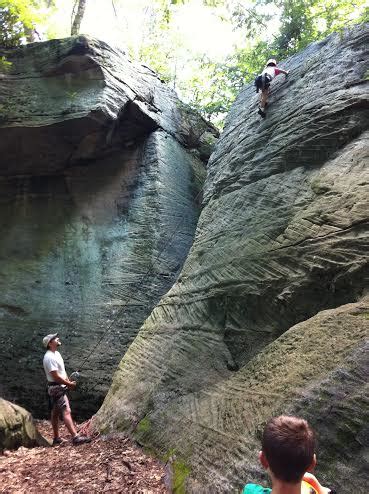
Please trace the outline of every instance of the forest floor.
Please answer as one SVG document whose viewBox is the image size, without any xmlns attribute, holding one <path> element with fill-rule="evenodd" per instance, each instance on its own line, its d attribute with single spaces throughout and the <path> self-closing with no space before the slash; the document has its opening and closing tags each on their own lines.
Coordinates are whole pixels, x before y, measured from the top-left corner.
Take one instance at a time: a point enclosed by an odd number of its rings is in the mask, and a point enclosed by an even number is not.
<svg viewBox="0 0 369 494">
<path fill-rule="evenodd" d="M 77 446 L 73 446 L 68 433 L 62 425 L 61 436 L 66 441 L 58 446 L 52 447 L 20 448 L 14 451 L 6 451 L 0 457 L 0 494 L 58 493 L 71 494 L 119 493 L 154 494 L 168 494 L 170 490 L 167 485 L 167 477 L 164 465 L 146 454 L 128 438 L 122 434 L 112 434 L 94 438 L 91 443 Z M 49 421 L 37 421 L 37 428 L 43 436 L 51 441 L 51 426 Z"/>
</svg>

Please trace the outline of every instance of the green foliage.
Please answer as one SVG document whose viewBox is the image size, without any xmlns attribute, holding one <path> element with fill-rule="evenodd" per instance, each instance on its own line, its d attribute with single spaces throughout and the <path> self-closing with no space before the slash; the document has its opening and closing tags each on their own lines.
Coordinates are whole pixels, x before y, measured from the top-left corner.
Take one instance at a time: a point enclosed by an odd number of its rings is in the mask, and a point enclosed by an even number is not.
<svg viewBox="0 0 369 494">
<path fill-rule="evenodd" d="M 316 37 L 313 19 L 309 11 L 315 1 L 297 0 L 287 0 L 281 4 L 282 11 L 281 18 L 281 28 L 279 34 L 271 46 L 278 58 L 284 58 L 298 51 L 303 48 Z"/>
<path fill-rule="evenodd" d="M 172 465 L 173 473 L 173 483 L 172 487 L 175 494 L 185 494 L 186 492 L 185 482 L 187 478 L 191 472 L 190 468 L 183 462 L 178 460 L 175 460 Z"/>
<path fill-rule="evenodd" d="M 202 113 L 208 119 L 220 126 L 234 99 L 244 84 L 250 82 L 262 69 L 267 59 L 272 57 L 282 60 L 307 46 L 310 42 L 321 39 L 334 31 L 342 31 L 344 27 L 354 23 L 369 21 L 369 11 L 368 0 L 317 0 L 215 0 L 142 0 L 136 4 L 128 0 L 113 0 L 111 5 L 122 29 L 122 38 L 128 47 L 131 56 L 152 68 L 179 93 L 180 97 Z M 68 31 L 56 24 L 52 27 L 50 20 L 53 9 L 65 12 L 66 26 L 69 25 L 74 0 L 0 0 L 0 47 L 9 48 L 30 40 L 37 27 L 41 26 L 42 32 L 62 36 Z M 223 24 L 233 27 L 238 39 L 231 55 L 221 57 L 207 53 L 201 42 L 194 49 L 193 44 L 187 44 L 180 27 L 180 13 L 200 6 Z M 128 9 L 137 12 L 142 20 L 139 32 L 130 37 L 129 27 L 134 23 L 127 13 Z M 6 63 L 0 61 L 0 71 L 8 71 Z M 91 4 L 87 1 L 87 10 Z"/>
<path fill-rule="evenodd" d="M 7 73 L 10 69 L 12 65 L 12 62 L 7 61 L 6 57 L 2 56 L 0 58 L 0 73 Z"/>
<path fill-rule="evenodd" d="M 181 93 L 193 108 L 201 112 L 203 116 L 220 127 L 223 125 L 224 117 L 227 113 L 232 103 L 244 84 L 252 81 L 263 66 L 268 55 L 268 47 L 267 43 L 263 41 L 259 41 L 255 48 L 245 48 L 236 50 L 221 63 L 217 63 L 205 57 L 201 58 L 198 62 L 198 68 L 195 72 L 195 75 L 184 85 L 178 85 Z"/>
<path fill-rule="evenodd" d="M 262 14 L 264 8 L 279 11 L 280 30 L 273 39 L 266 40 L 270 51 L 279 58 L 285 58 L 306 47 L 309 43 L 323 38 L 334 31 L 338 31 L 351 24 L 365 21 L 368 17 L 367 0 L 356 0 L 354 4 L 351 0 L 256 0 L 253 8 L 242 13 L 238 12 L 232 14 L 237 17 L 238 25 L 248 29 L 260 36 L 262 31 L 259 26 L 265 26 L 272 19 L 269 13 Z"/>
<path fill-rule="evenodd" d="M 25 35 L 25 26 L 29 21 L 26 13 L 27 9 L 26 2 L 22 2 L 19 6 L 18 2 L 0 0 L 0 46 L 2 47 L 9 48 L 18 45 Z"/>
<path fill-rule="evenodd" d="M 266 60 L 271 57 L 281 60 L 286 58 L 306 47 L 309 43 L 323 38 L 334 31 L 339 31 L 350 24 L 368 21 L 369 17 L 369 7 L 366 6 L 368 0 L 357 0 L 354 5 L 351 1 L 345 0 L 255 0 L 254 4 L 246 8 L 242 2 L 235 2 L 231 15 L 233 24 L 236 29 L 243 29 L 250 43 L 248 48 L 238 49 L 221 64 L 215 64 L 208 61 L 202 65 L 200 72 L 207 71 L 207 77 L 211 82 L 211 88 L 200 91 L 195 91 L 191 104 L 202 112 L 205 116 L 221 125 L 223 118 L 243 84 L 252 81 L 257 74 L 261 72 Z M 275 35 L 266 35 L 271 29 L 269 24 L 273 18 L 273 12 L 279 12 L 280 27 Z M 198 88 L 199 71 L 191 83 Z"/>
<path fill-rule="evenodd" d="M 150 420 L 146 417 L 139 422 L 139 423 L 137 427 L 137 432 L 140 433 L 144 433 L 149 431 L 150 429 Z"/>
<path fill-rule="evenodd" d="M 31 41 L 36 25 L 46 22 L 46 17 L 43 11 L 47 5 L 51 9 L 55 3 L 51 0 L 0 0 L 0 47 L 9 48 L 16 47 L 26 40 Z"/>
<path fill-rule="evenodd" d="M 139 58 L 160 73 L 165 81 L 170 82 L 179 92 L 181 97 L 210 120 L 220 126 L 233 101 L 244 84 L 253 80 L 257 74 L 261 72 L 266 60 L 271 57 L 282 60 L 304 48 L 311 42 L 322 38 L 334 31 L 338 31 L 349 24 L 366 20 L 369 15 L 369 7 L 365 6 L 366 0 L 356 0 L 355 5 L 349 0 L 255 0 L 249 3 L 233 0 L 227 2 L 215 1 L 202 1 L 216 12 L 217 7 L 223 7 L 219 12 L 219 16 L 224 16 L 224 7 L 228 7 L 228 18 L 224 18 L 224 22 L 231 22 L 235 29 L 245 34 L 245 48 L 235 48 L 233 53 L 220 62 L 211 59 L 205 54 L 189 55 L 184 53 L 180 37 L 173 39 L 171 24 L 175 11 L 191 1 L 180 0 L 174 1 L 158 0 L 152 3 L 155 13 L 150 16 L 151 30 L 140 49 Z M 192 74 L 189 78 L 183 76 L 184 69 L 192 68 Z M 277 20 L 280 28 L 276 30 Z"/>
</svg>

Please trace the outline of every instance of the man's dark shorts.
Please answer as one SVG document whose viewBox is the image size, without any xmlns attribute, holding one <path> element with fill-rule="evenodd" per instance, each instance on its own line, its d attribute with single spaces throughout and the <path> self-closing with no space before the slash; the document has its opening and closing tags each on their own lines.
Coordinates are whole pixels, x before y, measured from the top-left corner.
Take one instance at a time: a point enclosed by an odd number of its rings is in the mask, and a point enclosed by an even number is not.
<svg viewBox="0 0 369 494">
<path fill-rule="evenodd" d="M 67 390 L 66 386 L 62 385 L 56 385 L 50 386 L 49 384 L 47 390 L 49 405 L 49 410 L 52 411 L 55 407 L 59 412 L 64 413 L 64 411 L 71 411 L 70 407 L 69 400 L 66 394 Z"/>
</svg>

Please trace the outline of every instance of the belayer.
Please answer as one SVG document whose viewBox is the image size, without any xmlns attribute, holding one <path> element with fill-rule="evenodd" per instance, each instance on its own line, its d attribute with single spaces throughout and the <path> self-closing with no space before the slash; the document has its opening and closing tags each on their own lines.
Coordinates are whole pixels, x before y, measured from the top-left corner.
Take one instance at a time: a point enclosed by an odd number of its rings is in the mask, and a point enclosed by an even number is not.
<svg viewBox="0 0 369 494">
<path fill-rule="evenodd" d="M 57 349 L 61 344 L 58 333 L 46 335 L 43 339 L 43 344 L 47 351 L 46 352 L 43 359 L 43 365 L 47 380 L 47 391 L 49 404 L 49 408 L 51 413 L 51 422 L 53 430 L 53 446 L 60 445 L 63 441 L 59 435 L 59 416 L 61 415 L 65 425 L 72 437 L 72 441 L 73 445 L 77 445 L 90 442 L 92 438 L 78 434 L 73 421 L 69 401 L 67 394 L 67 389 L 75 389 L 77 383 L 68 378 L 66 373 L 63 359 L 60 353 Z"/>
<path fill-rule="evenodd" d="M 262 73 L 258 76 L 255 79 L 256 92 L 261 91 L 260 103 L 258 113 L 264 118 L 266 117 L 265 108 L 267 104 L 267 100 L 269 95 L 270 89 L 269 89 L 271 81 L 278 75 L 281 74 L 288 75 L 289 72 L 277 67 L 277 63 L 275 59 L 269 59 Z"/>
</svg>

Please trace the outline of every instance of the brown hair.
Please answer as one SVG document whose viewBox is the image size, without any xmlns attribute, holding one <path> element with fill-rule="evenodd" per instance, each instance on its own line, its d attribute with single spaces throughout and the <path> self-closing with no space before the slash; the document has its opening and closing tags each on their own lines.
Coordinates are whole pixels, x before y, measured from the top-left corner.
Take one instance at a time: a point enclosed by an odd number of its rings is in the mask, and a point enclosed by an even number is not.
<svg viewBox="0 0 369 494">
<path fill-rule="evenodd" d="M 304 474 L 311 464 L 313 460 L 315 449 L 315 436 L 313 431 L 306 420 L 296 417 L 283 415 L 271 419 L 267 424 L 264 430 L 262 442 L 262 449 L 272 472 L 278 479 L 286 482 L 295 483 L 300 482 Z"/>
</svg>

